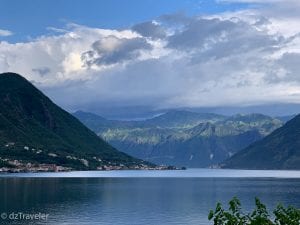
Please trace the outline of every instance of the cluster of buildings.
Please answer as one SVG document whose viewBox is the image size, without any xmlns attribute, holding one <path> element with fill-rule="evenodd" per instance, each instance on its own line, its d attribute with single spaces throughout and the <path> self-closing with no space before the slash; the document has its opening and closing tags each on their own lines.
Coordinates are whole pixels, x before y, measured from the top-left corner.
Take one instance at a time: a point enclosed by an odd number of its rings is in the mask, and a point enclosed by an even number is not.
<svg viewBox="0 0 300 225">
<path fill-rule="evenodd" d="M 55 164 L 38 164 L 28 163 L 24 163 L 18 160 L 16 160 L 0 159 L 10 165 L 9 167 L 4 167 L 0 168 L 0 172 L 18 173 L 21 172 L 54 172 L 71 171 L 71 168 L 60 166 L 59 166 Z"/>
</svg>

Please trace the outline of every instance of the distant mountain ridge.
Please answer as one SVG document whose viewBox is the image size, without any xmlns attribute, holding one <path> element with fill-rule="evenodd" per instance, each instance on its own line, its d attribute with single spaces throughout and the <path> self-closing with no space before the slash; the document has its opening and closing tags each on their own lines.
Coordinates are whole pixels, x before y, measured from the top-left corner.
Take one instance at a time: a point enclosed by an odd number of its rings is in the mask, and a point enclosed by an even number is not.
<svg viewBox="0 0 300 225">
<path fill-rule="evenodd" d="M 289 121 L 283 126 L 261 140 L 252 144 L 232 157 L 221 164 L 222 167 L 227 168 L 259 169 L 300 169 L 300 114 Z"/>
<path fill-rule="evenodd" d="M 181 128 L 186 127 L 184 128 L 193 127 L 196 123 L 207 122 L 214 122 L 222 120 L 227 117 L 221 115 L 210 113 L 199 113 L 187 111 L 181 111 L 173 110 L 159 116 L 146 120 L 146 123 L 150 125 L 150 124 L 155 126 L 173 128 L 179 127 Z"/>
<path fill-rule="evenodd" d="M 86 127 L 77 119 L 57 106 L 46 96 L 23 77 L 14 73 L 2 73 L 0 77 L 0 164 L 3 166 L 15 167 L 45 164 L 52 164 L 67 167 L 73 169 L 79 169 L 83 170 L 107 167 L 120 167 L 129 168 L 141 165 L 151 165 L 143 161 L 136 159 L 124 153 L 118 151 L 100 138 L 93 132 Z"/>
<path fill-rule="evenodd" d="M 195 167 L 206 167 L 220 163 L 248 145 L 263 138 L 274 130 L 283 125 L 283 122 L 275 118 L 259 114 L 255 114 L 227 116 L 207 113 L 198 113 L 186 111 L 177 111 L 173 110 L 154 118 L 143 121 L 127 121 L 105 120 L 100 116 L 98 120 L 96 115 L 91 116 L 91 113 L 79 112 L 74 113 L 75 116 L 99 135 L 111 144 L 121 150 L 133 156 L 159 164 L 168 164 L 180 166 Z"/>
</svg>

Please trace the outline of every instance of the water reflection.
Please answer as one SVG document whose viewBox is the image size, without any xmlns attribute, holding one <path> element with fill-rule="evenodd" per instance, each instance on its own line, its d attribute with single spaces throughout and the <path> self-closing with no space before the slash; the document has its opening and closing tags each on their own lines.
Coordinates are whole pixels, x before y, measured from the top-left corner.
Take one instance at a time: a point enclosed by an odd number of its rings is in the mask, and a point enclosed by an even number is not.
<svg viewBox="0 0 300 225">
<path fill-rule="evenodd" d="M 247 210 L 252 208 L 255 196 L 260 197 L 269 207 L 273 207 L 279 202 L 300 207 L 300 179 L 249 178 L 0 178 L 0 212 L 38 212 L 50 214 L 47 222 L 36 221 L 32 224 L 79 224 L 83 225 L 100 224 L 132 225 L 137 224 L 203 224 L 207 225 L 207 214 L 210 208 L 214 207 L 217 201 L 226 202 L 234 196 L 238 196 Z M 17 224 L 16 222 L 0 220 L 4 224 Z M 29 224 L 28 221 L 17 221 L 21 224 Z"/>
</svg>

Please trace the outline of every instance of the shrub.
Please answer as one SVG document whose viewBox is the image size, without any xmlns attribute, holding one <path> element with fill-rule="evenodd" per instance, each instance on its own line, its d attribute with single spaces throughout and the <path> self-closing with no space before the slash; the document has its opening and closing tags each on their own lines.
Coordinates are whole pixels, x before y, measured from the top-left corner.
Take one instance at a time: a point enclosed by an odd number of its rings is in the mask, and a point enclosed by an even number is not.
<svg viewBox="0 0 300 225">
<path fill-rule="evenodd" d="M 226 210 L 222 207 L 221 203 L 217 203 L 215 210 L 210 210 L 208 217 L 208 219 L 213 221 L 215 225 L 300 225 L 300 210 L 290 206 L 286 208 L 283 205 L 279 204 L 273 212 L 274 214 L 274 219 L 272 219 L 265 205 L 257 198 L 255 198 L 255 209 L 250 213 L 246 214 L 242 211 L 241 206 L 240 200 L 235 197 L 229 201 L 229 208 L 230 209 Z"/>
</svg>

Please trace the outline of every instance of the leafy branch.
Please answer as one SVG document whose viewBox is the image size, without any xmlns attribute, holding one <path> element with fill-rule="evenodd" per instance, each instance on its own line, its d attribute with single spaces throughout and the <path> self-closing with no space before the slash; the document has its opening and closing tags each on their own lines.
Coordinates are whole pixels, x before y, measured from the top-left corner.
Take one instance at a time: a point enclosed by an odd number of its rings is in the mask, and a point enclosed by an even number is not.
<svg viewBox="0 0 300 225">
<path fill-rule="evenodd" d="M 221 203 L 217 203 L 215 210 L 210 210 L 208 217 L 209 220 L 214 222 L 214 225 L 300 225 L 300 210 L 290 206 L 286 208 L 280 204 L 277 206 L 273 212 L 275 217 L 272 219 L 265 205 L 257 198 L 255 198 L 255 208 L 252 213 L 245 214 L 242 210 L 240 200 L 236 197 L 229 201 L 229 207 L 228 211 L 223 208 Z"/>
</svg>

